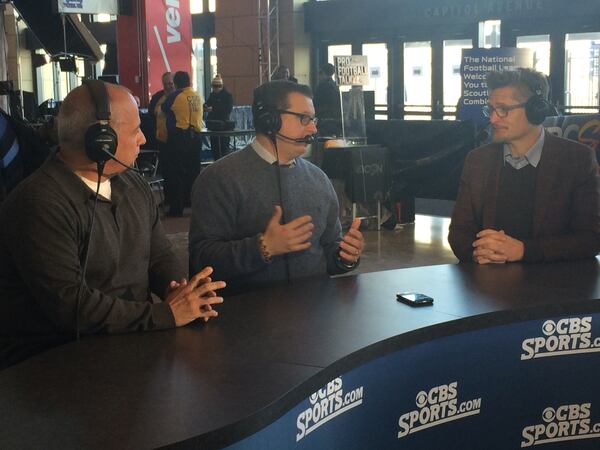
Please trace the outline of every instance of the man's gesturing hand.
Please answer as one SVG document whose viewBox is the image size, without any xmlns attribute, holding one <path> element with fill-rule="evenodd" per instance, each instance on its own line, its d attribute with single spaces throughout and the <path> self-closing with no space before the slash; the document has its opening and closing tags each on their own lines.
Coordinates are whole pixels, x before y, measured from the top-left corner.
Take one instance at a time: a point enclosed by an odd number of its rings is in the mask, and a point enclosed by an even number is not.
<svg viewBox="0 0 600 450">
<path fill-rule="evenodd" d="M 361 218 L 355 218 L 348 232 L 340 243 L 340 249 L 339 254 L 343 261 L 350 264 L 356 263 L 362 253 L 364 246 L 364 239 L 362 234 L 359 230 L 361 222 Z"/>
<path fill-rule="evenodd" d="M 211 317 L 215 317 L 218 315 L 217 311 L 213 310 L 211 305 L 218 304 L 223 302 L 223 298 L 217 296 L 215 291 L 222 288 L 226 285 L 224 281 L 212 281 L 209 276 L 213 270 L 211 267 L 206 267 L 195 275 L 188 283 L 183 279 L 181 283 L 171 282 L 170 288 L 166 300 L 170 307 L 176 322 L 176 326 L 183 326 L 196 319 L 202 317 L 206 322 Z"/>
<path fill-rule="evenodd" d="M 266 229 L 263 234 L 263 242 L 269 254 L 272 256 L 304 250 L 311 246 L 310 241 L 314 227 L 311 216 L 305 215 L 297 218 L 285 224 L 281 225 L 282 211 L 281 206 L 275 206 L 273 215 L 269 221 Z"/>
</svg>

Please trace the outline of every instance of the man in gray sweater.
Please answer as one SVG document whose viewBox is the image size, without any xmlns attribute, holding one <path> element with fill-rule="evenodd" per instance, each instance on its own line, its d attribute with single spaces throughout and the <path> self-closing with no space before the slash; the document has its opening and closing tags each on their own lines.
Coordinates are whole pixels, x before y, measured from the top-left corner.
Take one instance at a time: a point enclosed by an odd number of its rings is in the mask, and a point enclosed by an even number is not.
<svg viewBox="0 0 600 450">
<path fill-rule="evenodd" d="M 296 279 L 322 274 L 339 274 L 355 269 L 365 243 L 359 230 L 360 220 L 356 218 L 347 234 L 342 237 L 337 198 L 330 181 L 320 169 L 301 157 L 316 131 L 316 122 L 310 87 L 286 81 L 272 81 L 259 86 L 254 92 L 253 117 L 257 134 L 255 140 L 245 148 L 218 161 L 203 171 L 194 184 L 192 195 L 192 218 L 190 226 L 190 268 L 192 272 L 207 264 L 213 266 L 216 279 L 226 279 L 229 287 L 238 288 Z"/>
</svg>

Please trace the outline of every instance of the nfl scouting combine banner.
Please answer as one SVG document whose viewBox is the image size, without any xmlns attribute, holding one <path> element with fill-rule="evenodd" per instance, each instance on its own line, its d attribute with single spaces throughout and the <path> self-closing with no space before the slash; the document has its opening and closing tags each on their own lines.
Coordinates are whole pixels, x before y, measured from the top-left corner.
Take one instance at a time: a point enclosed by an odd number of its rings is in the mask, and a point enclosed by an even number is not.
<svg viewBox="0 0 600 450">
<path fill-rule="evenodd" d="M 470 120 L 477 124 L 484 124 L 487 120 L 482 113 L 482 107 L 487 103 L 488 95 L 488 90 L 485 78 L 488 73 L 494 71 L 513 70 L 518 67 L 532 67 L 533 61 L 532 52 L 528 49 L 506 48 L 493 48 L 489 49 L 476 48 L 462 50 L 461 75 L 462 88 L 457 111 L 458 120 Z"/>
<path fill-rule="evenodd" d="M 455 334 L 401 349 L 374 359 L 337 376 L 260 431 L 228 447 L 232 449 L 367 449 L 459 449 L 463 450 L 533 448 L 543 445 L 543 450 L 600 448 L 600 391 L 597 380 L 600 369 L 600 312 L 525 321 Z M 397 342 L 400 347 L 403 341 L 400 335 Z"/>
</svg>

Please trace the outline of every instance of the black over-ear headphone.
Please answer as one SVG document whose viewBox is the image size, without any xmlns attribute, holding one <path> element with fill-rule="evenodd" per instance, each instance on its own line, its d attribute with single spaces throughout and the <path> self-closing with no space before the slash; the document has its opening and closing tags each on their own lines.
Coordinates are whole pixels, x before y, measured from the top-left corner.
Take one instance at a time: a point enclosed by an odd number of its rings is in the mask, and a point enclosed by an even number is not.
<svg viewBox="0 0 600 450">
<path fill-rule="evenodd" d="M 84 79 L 83 84 L 88 88 L 95 106 L 95 112 L 98 122 L 90 126 L 85 133 L 85 151 L 88 158 L 96 163 L 101 164 L 114 157 L 118 143 L 117 134 L 109 124 L 111 114 L 108 93 L 104 82 L 98 80 Z"/>
<path fill-rule="evenodd" d="M 280 114 L 273 106 L 269 104 L 265 90 L 267 86 L 263 85 L 258 87 L 254 91 L 254 99 L 252 109 L 254 126 L 257 131 L 273 137 L 281 130 L 281 119 Z"/>
<path fill-rule="evenodd" d="M 525 111 L 527 119 L 531 124 L 536 125 L 542 124 L 549 113 L 554 109 L 551 104 L 543 95 L 541 86 L 535 86 L 532 90 L 534 93 L 527 101 L 525 105 Z"/>
</svg>

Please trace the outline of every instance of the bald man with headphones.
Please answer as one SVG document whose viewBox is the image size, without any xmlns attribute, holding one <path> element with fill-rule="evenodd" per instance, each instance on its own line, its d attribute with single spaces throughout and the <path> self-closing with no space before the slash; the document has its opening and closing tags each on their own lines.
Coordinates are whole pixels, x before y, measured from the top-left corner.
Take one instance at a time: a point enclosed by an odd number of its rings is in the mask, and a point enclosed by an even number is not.
<svg viewBox="0 0 600 450">
<path fill-rule="evenodd" d="M 549 87 L 545 75 L 530 69 L 518 69 L 514 71 L 492 72 L 487 75 L 489 101 L 483 112 L 489 117 L 493 133 L 493 143 L 472 151 L 465 160 L 458 196 L 452 217 L 448 239 L 455 254 L 461 261 L 474 261 L 479 264 L 517 262 L 541 262 L 595 257 L 600 250 L 600 185 L 597 160 L 592 149 L 576 142 L 560 138 L 544 131 L 542 124 L 546 116 L 553 108 L 547 99 Z"/>
<path fill-rule="evenodd" d="M 140 119 L 134 98 L 126 88 L 86 79 L 83 85 L 73 90 L 64 100 L 58 117 L 60 150 L 10 194 L 0 210 L 0 369 L 47 348 L 72 339 L 80 334 L 111 333 L 164 329 L 184 325 L 198 318 L 206 320 L 218 314 L 211 306 L 222 301 L 215 292 L 225 284 L 210 280 L 212 269 L 206 267 L 188 281 L 186 267 L 176 256 L 161 224 L 158 208 L 147 183 L 131 169 L 145 139 L 140 129 Z M 165 300 L 154 303 L 151 293 Z"/>
</svg>

